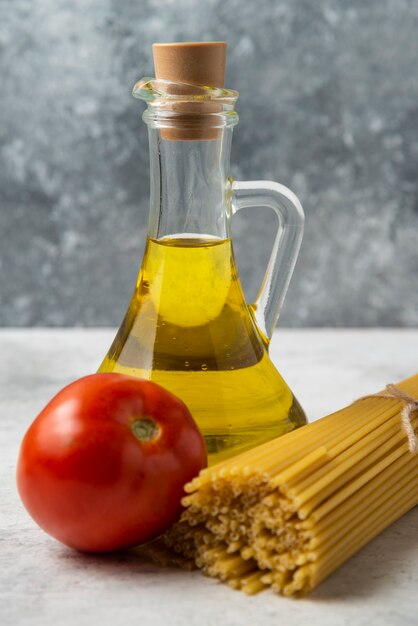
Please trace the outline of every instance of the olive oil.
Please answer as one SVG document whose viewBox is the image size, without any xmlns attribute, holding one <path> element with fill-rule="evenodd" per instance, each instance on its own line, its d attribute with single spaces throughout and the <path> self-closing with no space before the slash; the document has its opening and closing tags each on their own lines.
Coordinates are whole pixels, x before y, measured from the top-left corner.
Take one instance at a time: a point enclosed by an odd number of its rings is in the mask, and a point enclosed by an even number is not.
<svg viewBox="0 0 418 626">
<path fill-rule="evenodd" d="M 231 240 L 205 236 L 182 234 L 157 240 L 148 238 L 142 265 L 126 316 L 99 371 L 114 371 L 152 380 L 178 395 L 187 405 L 205 437 L 210 463 L 221 460 L 285 433 L 305 423 L 303 411 L 268 356 L 267 343 L 257 328 L 251 310 L 246 303 L 236 269 Z"/>
</svg>

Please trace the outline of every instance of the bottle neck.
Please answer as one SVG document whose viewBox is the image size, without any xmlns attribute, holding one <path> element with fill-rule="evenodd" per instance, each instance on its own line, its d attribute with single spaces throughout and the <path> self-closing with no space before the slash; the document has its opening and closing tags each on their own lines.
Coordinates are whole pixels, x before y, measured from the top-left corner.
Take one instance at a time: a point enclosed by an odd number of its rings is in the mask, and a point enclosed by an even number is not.
<svg viewBox="0 0 418 626">
<path fill-rule="evenodd" d="M 150 164 L 150 176 L 151 180 L 150 201 L 149 236 L 155 239 L 179 235 L 203 237 L 210 236 L 225 239 L 229 237 L 229 216 L 227 196 L 232 129 L 227 127 L 218 130 L 216 138 L 208 140 L 176 140 L 164 139 L 160 128 L 149 126 Z"/>
</svg>

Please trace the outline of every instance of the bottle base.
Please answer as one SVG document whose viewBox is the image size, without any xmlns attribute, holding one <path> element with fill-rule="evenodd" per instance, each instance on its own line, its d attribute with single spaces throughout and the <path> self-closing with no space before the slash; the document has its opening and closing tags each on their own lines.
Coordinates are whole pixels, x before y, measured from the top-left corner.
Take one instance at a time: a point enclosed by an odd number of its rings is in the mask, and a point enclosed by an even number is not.
<svg viewBox="0 0 418 626">
<path fill-rule="evenodd" d="M 307 420 L 305 414 L 295 397 L 286 420 L 281 420 L 273 426 L 261 428 L 255 428 L 222 432 L 217 431 L 212 434 L 206 430 L 203 433 L 208 455 L 208 465 L 213 465 L 281 436 L 306 424 Z"/>
</svg>

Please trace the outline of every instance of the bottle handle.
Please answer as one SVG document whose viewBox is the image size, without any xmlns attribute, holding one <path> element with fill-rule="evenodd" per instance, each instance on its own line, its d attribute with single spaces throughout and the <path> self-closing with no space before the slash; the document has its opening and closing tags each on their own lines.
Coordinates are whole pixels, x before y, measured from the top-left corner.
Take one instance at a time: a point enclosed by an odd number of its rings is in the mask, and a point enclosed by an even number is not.
<svg viewBox="0 0 418 626">
<path fill-rule="evenodd" d="M 266 206 L 274 210 L 278 217 L 278 229 L 271 254 L 263 281 L 255 302 L 249 306 L 253 313 L 256 323 L 266 339 L 270 339 L 279 316 L 300 248 L 304 226 L 304 214 L 302 206 L 294 193 L 284 186 L 275 182 L 267 181 L 232 181 L 231 197 L 232 215 L 242 208 Z"/>
</svg>

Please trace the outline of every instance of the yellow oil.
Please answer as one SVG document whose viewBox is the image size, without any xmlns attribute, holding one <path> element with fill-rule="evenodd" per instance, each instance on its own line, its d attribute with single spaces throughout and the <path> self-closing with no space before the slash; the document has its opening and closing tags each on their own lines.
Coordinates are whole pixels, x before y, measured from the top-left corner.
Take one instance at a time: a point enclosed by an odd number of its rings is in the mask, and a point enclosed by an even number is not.
<svg viewBox="0 0 418 626">
<path fill-rule="evenodd" d="M 305 423 L 303 411 L 269 358 L 265 341 L 257 329 L 252 313 L 246 303 L 236 269 L 231 240 L 182 235 L 158 240 L 148 239 L 141 269 L 126 316 L 99 371 L 113 371 L 153 380 L 173 392 L 186 403 L 204 435 L 211 464 L 285 433 Z"/>
</svg>

